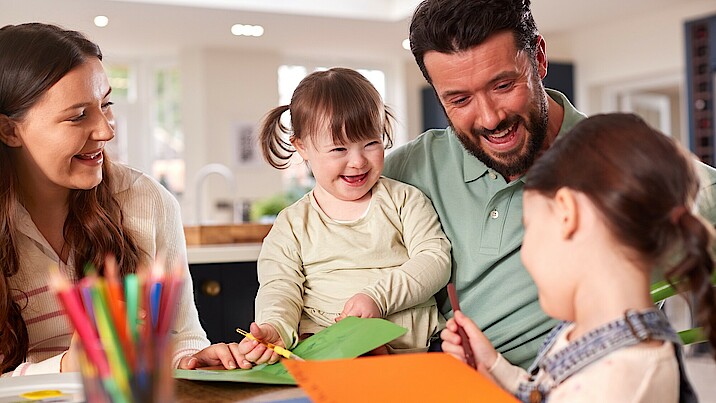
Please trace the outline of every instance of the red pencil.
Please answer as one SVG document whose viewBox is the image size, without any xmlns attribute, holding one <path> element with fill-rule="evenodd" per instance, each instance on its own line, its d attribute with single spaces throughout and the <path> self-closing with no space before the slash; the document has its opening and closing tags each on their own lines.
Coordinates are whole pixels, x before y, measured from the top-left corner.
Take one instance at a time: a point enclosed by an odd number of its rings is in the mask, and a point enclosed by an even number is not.
<svg viewBox="0 0 716 403">
<path fill-rule="evenodd" d="M 457 324 L 458 328 L 458 334 L 460 335 L 464 352 L 466 363 L 472 367 L 472 368 L 477 369 L 477 364 L 473 354 L 472 349 L 469 342 L 469 339 L 463 327 Z M 447 287 L 450 303 L 454 312 L 458 311 L 460 310 L 459 301 L 457 296 L 455 287 L 453 283 L 448 283 Z"/>
<path fill-rule="evenodd" d="M 98 336 L 93 328 L 90 320 L 85 313 L 82 306 L 75 289 L 74 290 L 56 266 L 50 269 L 50 285 L 57 295 L 79 336 L 88 358 L 96 367 L 101 378 L 104 379 L 111 377 L 111 374 L 108 362 Z"/>
</svg>

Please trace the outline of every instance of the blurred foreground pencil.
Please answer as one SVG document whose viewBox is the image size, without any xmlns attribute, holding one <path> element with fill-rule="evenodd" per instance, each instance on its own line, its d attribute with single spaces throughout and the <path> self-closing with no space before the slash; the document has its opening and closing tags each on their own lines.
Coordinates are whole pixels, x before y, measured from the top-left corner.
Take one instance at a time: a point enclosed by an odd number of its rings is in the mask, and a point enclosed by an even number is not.
<svg viewBox="0 0 716 403">
<path fill-rule="evenodd" d="M 249 339 L 254 340 L 264 345 L 268 348 L 272 350 L 281 356 L 288 359 L 294 359 L 300 361 L 306 361 L 289 350 L 288 350 L 283 347 L 275 345 L 271 343 L 265 342 L 256 338 L 252 334 L 241 329 L 237 327 L 236 332 L 239 333 Z"/>
</svg>

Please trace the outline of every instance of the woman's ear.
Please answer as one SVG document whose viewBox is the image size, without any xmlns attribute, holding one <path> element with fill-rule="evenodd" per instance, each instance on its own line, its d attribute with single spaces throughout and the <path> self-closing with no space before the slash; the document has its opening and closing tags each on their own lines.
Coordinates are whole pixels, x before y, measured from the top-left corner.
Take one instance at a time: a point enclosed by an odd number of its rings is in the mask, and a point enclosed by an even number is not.
<svg viewBox="0 0 716 403">
<path fill-rule="evenodd" d="M 16 125 L 14 121 L 4 114 L 0 114 L 0 140 L 5 144 L 10 147 L 20 147 L 21 143 L 19 138 L 16 133 Z"/>
<path fill-rule="evenodd" d="M 579 227 L 579 217 L 578 204 L 573 190 L 565 187 L 563 187 L 557 191 L 554 198 L 556 213 L 560 218 L 562 235 L 563 239 L 571 239 L 572 237 Z"/>
</svg>

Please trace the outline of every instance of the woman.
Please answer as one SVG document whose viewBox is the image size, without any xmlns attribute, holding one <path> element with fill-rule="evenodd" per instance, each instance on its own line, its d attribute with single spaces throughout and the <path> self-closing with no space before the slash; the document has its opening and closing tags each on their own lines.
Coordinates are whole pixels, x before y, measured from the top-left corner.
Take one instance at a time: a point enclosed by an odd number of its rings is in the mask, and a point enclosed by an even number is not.
<svg viewBox="0 0 716 403">
<path fill-rule="evenodd" d="M 165 255 L 167 267 L 184 266 L 187 280 L 186 250 L 178 204 L 170 194 L 154 180 L 138 171 L 109 162 L 104 145 L 114 137 L 114 121 L 110 98 L 111 88 L 103 68 L 101 50 L 80 33 L 45 24 L 6 25 L 0 31 L 0 231 L 3 235 L 0 239 L 0 323 L 7 324 L 0 333 L 0 373 L 16 375 L 72 371 L 77 369 L 71 348 L 73 332 L 71 325 L 48 286 L 48 268 L 55 264 L 72 280 L 82 278 L 85 264 L 92 263 L 102 274 L 104 258 L 110 254 L 115 255 L 122 275 L 152 261 L 159 250 Z M 186 281 L 174 327 L 175 341 L 174 367 L 181 358 L 200 350 L 209 344 L 199 322 L 194 302 L 191 281 Z"/>
</svg>

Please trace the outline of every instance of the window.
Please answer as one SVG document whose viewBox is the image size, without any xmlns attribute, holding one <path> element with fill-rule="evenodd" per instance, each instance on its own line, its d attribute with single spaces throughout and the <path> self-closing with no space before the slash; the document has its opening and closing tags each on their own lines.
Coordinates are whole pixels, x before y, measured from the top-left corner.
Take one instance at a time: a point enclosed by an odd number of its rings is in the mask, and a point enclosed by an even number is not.
<svg viewBox="0 0 716 403">
<path fill-rule="evenodd" d="M 136 85 L 130 65 L 126 64 L 106 64 L 105 69 L 112 90 L 111 99 L 114 104 L 112 107 L 116 125 L 115 138 L 106 145 L 107 152 L 112 160 L 123 163 L 128 163 L 128 144 L 127 111 L 129 104 L 135 101 Z"/>
<path fill-rule="evenodd" d="M 156 68 L 154 75 L 154 104 L 152 123 L 153 153 L 152 174 L 158 181 L 176 195 L 183 193 L 185 180 L 185 163 L 183 159 L 184 139 L 182 130 L 180 97 L 181 83 L 179 72 L 175 67 Z"/>
</svg>

